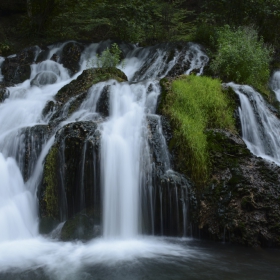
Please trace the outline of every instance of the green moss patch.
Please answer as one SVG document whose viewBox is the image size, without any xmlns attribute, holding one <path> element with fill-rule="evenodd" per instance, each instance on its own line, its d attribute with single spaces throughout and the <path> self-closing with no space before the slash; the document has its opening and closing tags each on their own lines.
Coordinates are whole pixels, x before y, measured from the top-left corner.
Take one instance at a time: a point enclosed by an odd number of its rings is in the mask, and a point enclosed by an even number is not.
<svg viewBox="0 0 280 280">
<path fill-rule="evenodd" d="M 69 84 L 65 86 L 57 93 L 56 98 L 57 102 L 66 103 L 70 98 L 82 93 L 86 91 L 93 85 L 99 82 L 106 81 L 110 79 L 114 79 L 118 81 L 118 82 L 122 82 L 127 81 L 126 75 L 120 70 L 116 68 L 113 67 L 109 68 L 93 68 L 82 71 L 84 72 L 75 80 L 74 80 Z"/>
<path fill-rule="evenodd" d="M 222 89 L 220 80 L 204 77 L 192 76 L 182 76 L 168 84 L 167 81 L 162 80 L 162 86 L 166 86 L 164 90 L 164 95 L 160 105 L 161 111 L 169 117 L 174 130 L 173 146 L 176 146 L 178 156 L 177 160 L 182 163 L 181 171 L 188 174 L 195 182 L 198 186 L 202 186 L 207 181 L 209 174 L 209 168 L 210 164 L 209 157 L 207 136 L 205 130 L 211 128 L 219 128 L 235 131 L 235 123 L 233 117 L 233 110 L 232 101 L 227 90 Z"/>
<path fill-rule="evenodd" d="M 59 218 L 58 194 L 58 182 L 57 173 L 60 167 L 59 165 L 58 158 L 58 150 L 56 146 L 53 146 L 46 158 L 46 160 L 44 170 L 44 178 L 43 185 L 45 189 L 44 196 L 43 200 L 45 205 L 44 209 L 45 211 L 44 216 L 55 218 Z"/>
</svg>

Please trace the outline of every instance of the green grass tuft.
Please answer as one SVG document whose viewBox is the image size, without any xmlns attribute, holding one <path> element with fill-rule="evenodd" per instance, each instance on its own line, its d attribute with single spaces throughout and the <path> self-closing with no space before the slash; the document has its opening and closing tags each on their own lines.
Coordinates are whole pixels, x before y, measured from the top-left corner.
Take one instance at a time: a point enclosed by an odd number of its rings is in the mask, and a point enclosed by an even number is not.
<svg viewBox="0 0 280 280">
<path fill-rule="evenodd" d="M 171 119 L 172 125 L 175 129 L 174 134 L 175 141 L 178 152 L 178 160 L 184 164 L 184 170 L 188 173 L 198 186 L 204 185 L 208 178 L 210 164 L 208 152 L 207 135 L 204 133 L 206 129 L 215 128 L 226 129 L 235 131 L 235 123 L 233 117 L 233 109 L 231 105 L 231 101 L 226 91 L 222 90 L 221 84 L 220 80 L 214 79 L 207 77 L 192 76 L 183 76 L 178 79 L 173 81 L 171 85 L 171 89 L 165 98 L 165 105 L 163 109 L 163 113 L 168 115 Z"/>
</svg>

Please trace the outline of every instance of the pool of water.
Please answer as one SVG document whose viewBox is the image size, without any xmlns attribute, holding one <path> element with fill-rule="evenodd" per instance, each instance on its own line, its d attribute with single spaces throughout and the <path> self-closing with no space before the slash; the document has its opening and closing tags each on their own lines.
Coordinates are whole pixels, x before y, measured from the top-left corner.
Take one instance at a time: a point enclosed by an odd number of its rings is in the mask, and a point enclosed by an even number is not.
<svg viewBox="0 0 280 280">
<path fill-rule="evenodd" d="M 0 244 L 0 280 L 23 280 L 51 279 L 68 280 L 115 279 L 119 280 L 166 279 L 232 279 L 247 280 L 280 279 L 280 251 L 275 249 L 254 249 L 212 242 L 189 239 L 167 238 L 146 238 L 141 237 L 130 240 L 98 239 L 87 243 L 73 242 L 66 243 L 40 238 L 21 241 L 16 241 Z"/>
</svg>

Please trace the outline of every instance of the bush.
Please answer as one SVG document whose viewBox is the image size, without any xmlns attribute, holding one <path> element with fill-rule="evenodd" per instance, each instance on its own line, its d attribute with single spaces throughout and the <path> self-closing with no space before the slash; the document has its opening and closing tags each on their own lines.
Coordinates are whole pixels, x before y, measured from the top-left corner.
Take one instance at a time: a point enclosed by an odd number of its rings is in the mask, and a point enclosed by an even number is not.
<svg viewBox="0 0 280 280">
<path fill-rule="evenodd" d="M 121 51 L 116 43 L 113 43 L 111 47 L 112 48 L 108 48 L 102 52 L 100 56 L 98 54 L 97 57 L 97 63 L 98 68 L 104 68 L 115 67 L 120 63 L 120 59 Z"/>
<path fill-rule="evenodd" d="M 239 28 L 233 31 L 229 26 L 225 26 L 218 31 L 217 48 L 217 53 L 210 66 L 213 72 L 226 81 L 233 81 L 239 83 L 249 84 L 259 89 L 265 89 L 269 78 L 269 65 L 271 50 L 264 46 L 263 39 L 258 39 L 258 32 L 251 27 Z"/>
<path fill-rule="evenodd" d="M 115 67 L 119 64 L 121 60 L 120 58 L 122 51 L 121 51 L 116 43 L 113 43 L 110 48 L 107 47 L 101 54 L 101 55 L 96 54 L 96 59 L 92 59 L 88 60 L 87 66 L 90 68 L 96 67 L 101 68 L 110 68 Z M 122 66 L 124 66 L 123 63 Z"/>
<path fill-rule="evenodd" d="M 207 181 L 210 164 L 209 159 L 207 137 L 205 133 L 205 129 L 210 128 L 215 128 L 228 129 L 233 131 L 235 128 L 233 116 L 233 107 L 229 98 L 223 90 L 222 91 L 220 80 L 214 79 L 207 77 L 185 76 L 172 82 L 170 93 L 166 95 L 165 101 L 166 105 L 162 111 L 170 117 L 172 125 L 175 129 L 174 136 L 174 142 L 176 143 L 179 153 L 178 161 L 184 163 L 183 172 L 188 173 L 198 186 L 202 186 Z"/>
</svg>

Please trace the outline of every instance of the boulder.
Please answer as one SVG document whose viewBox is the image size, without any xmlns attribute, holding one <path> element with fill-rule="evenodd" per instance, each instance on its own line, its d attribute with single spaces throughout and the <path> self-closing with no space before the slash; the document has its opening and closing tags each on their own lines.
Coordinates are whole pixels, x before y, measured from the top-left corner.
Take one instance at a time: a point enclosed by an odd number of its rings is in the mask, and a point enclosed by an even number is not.
<svg viewBox="0 0 280 280">
<path fill-rule="evenodd" d="M 242 139 L 238 136 L 222 130 L 211 130 L 207 132 L 210 149 L 212 166 L 211 179 L 209 183 L 197 197 L 199 202 L 192 203 L 192 216 L 194 224 L 199 228 L 200 236 L 218 240 L 241 244 L 249 246 L 280 246 L 279 236 L 280 232 L 280 209 L 279 205 L 280 193 L 279 185 L 280 175 L 280 167 L 255 156 L 250 153 Z"/>
<path fill-rule="evenodd" d="M 82 74 L 78 78 L 62 88 L 55 97 L 56 102 L 55 107 L 56 110 L 51 119 L 51 126 L 54 127 L 60 122 L 69 116 L 78 109 L 81 104 L 88 95 L 88 91 L 93 85 L 103 81 L 106 81 L 110 79 L 114 79 L 120 82 L 127 81 L 126 75 L 120 70 L 116 68 L 98 68 L 96 69 L 90 69 L 84 70 Z M 109 111 L 108 94 L 108 90 L 109 88 L 105 86 L 104 91 L 102 92 L 100 101 L 97 102 L 97 112 L 100 112 L 102 115 L 107 116 Z M 47 113 L 48 111 L 46 107 L 50 105 L 48 103 L 43 112 Z"/>
<path fill-rule="evenodd" d="M 90 121 L 88 122 L 79 122 L 67 124 L 56 133 L 55 142 L 48 154 L 45 161 L 42 183 L 38 191 L 40 217 L 42 221 L 46 218 L 50 218 L 61 222 L 69 219 L 81 212 L 86 214 L 95 212 L 94 222 L 97 227 L 100 222 L 100 195 L 99 170 L 100 166 L 99 161 L 99 149 L 100 133 L 97 129 L 97 124 Z"/>
<path fill-rule="evenodd" d="M 79 64 L 82 51 L 84 50 L 84 46 L 78 43 L 74 42 L 69 42 L 63 47 L 62 52 L 62 57 L 60 63 L 62 63 L 64 67 L 69 69 L 72 75 L 79 71 L 80 67 L 80 64 Z M 54 61 L 58 59 L 54 57 Z"/>
<path fill-rule="evenodd" d="M 10 94 L 9 91 L 5 86 L 1 85 L 0 86 L 0 103 L 4 101 L 5 99 L 9 97 Z"/>
<path fill-rule="evenodd" d="M 32 46 L 34 47 L 30 47 L 23 50 L 19 53 L 13 56 L 7 57 L 3 63 L 2 68 L 2 74 L 4 77 L 4 81 L 8 83 L 14 83 L 12 84 L 20 83 L 30 78 L 31 70 L 30 66 L 34 61 L 36 57 L 37 51 L 38 53 L 38 47 L 36 46 Z"/>
<path fill-rule="evenodd" d="M 48 71 L 44 71 L 46 72 L 41 72 L 36 75 L 34 79 L 33 78 L 30 84 L 33 86 L 37 86 L 40 87 L 45 85 L 52 84 L 56 83 L 57 79 L 57 75 L 55 73 Z"/>
</svg>

